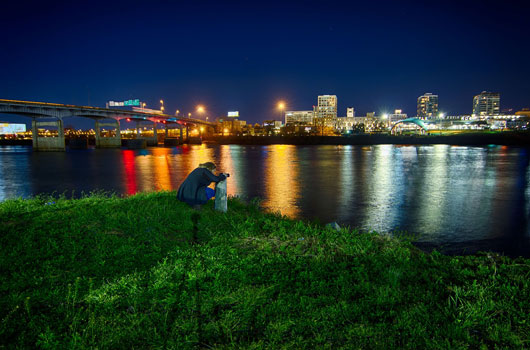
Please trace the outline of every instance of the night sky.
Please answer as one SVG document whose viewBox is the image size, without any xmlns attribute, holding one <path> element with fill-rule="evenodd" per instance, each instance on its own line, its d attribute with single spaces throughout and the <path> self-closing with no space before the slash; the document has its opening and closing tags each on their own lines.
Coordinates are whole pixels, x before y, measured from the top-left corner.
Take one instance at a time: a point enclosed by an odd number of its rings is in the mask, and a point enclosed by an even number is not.
<svg viewBox="0 0 530 350">
<path fill-rule="evenodd" d="M 530 107 L 530 5 L 519 2 L 487 1 L 465 2 L 433 1 L 411 2 L 352 2 L 348 5 L 334 1 L 272 2 L 231 2 L 223 1 L 155 2 L 32 2 L 18 1 L 2 5 L 0 60 L 0 98 L 63 103 L 104 107 L 106 101 L 138 98 L 146 102 L 148 108 L 160 108 L 159 100 L 164 99 L 167 113 L 194 111 L 196 104 L 204 104 L 211 118 L 226 115 L 226 111 L 239 110 L 242 120 L 258 122 L 281 116 L 275 107 L 278 100 L 285 100 L 288 110 L 310 110 L 321 93 L 338 95 L 339 116 L 346 116 L 346 107 L 355 107 L 358 116 L 373 111 L 380 114 L 400 107 L 411 116 L 415 115 L 417 97 L 428 91 L 439 95 L 440 110 L 449 115 L 471 113 L 473 96 L 484 90 L 501 93 L 501 109 Z M 1 115 L 0 120 L 22 121 L 20 117 Z"/>
</svg>

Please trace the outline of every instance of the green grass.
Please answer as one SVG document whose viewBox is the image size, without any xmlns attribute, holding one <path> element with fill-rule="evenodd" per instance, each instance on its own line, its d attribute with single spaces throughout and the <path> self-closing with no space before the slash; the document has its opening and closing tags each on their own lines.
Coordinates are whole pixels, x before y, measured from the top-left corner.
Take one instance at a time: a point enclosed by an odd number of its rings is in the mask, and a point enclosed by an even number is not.
<svg viewBox="0 0 530 350">
<path fill-rule="evenodd" d="M 256 205 L 246 205 L 235 199 L 230 200 L 228 214 L 214 212 L 210 203 L 200 211 L 198 230 L 194 233 L 191 208 L 175 200 L 175 192 L 161 192 L 123 198 L 93 195 L 77 200 L 39 198 L 27 200 L 11 200 L 0 203 L 0 228 L 1 250 L 0 347 L 12 348 L 77 349 L 184 349 L 191 348 L 246 349 L 393 349 L 530 349 L 530 264 L 528 259 L 512 259 L 492 254 L 458 257 L 422 253 L 405 240 L 348 230 L 336 231 L 316 224 L 290 220 L 280 216 L 261 212 Z"/>
</svg>

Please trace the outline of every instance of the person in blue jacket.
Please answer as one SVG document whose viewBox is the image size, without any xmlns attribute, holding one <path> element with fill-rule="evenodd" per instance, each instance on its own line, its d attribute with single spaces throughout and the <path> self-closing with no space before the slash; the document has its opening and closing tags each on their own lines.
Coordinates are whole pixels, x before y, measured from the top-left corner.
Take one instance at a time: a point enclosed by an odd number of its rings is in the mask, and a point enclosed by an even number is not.
<svg viewBox="0 0 530 350">
<path fill-rule="evenodd" d="M 195 207 L 207 203 L 209 199 L 213 198 L 215 195 L 215 191 L 208 187 L 212 182 L 216 183 L 226 179 L 226 175 L 222 173 L 217 176 L 212 173 L 216 168 L 215 164 L 211 162 L 207 162 L 202 164 L 197 168 L 191 172 L 180 186 L 178 190 L 177 197 L 179 200 Z"/>
</svg>

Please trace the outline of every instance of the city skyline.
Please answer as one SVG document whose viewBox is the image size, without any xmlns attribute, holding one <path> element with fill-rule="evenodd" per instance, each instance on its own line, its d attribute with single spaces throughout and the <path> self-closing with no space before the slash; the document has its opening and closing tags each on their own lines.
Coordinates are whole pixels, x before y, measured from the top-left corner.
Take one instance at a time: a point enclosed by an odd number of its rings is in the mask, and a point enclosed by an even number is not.
<svg viewBox="0 0 530 350">
<path fill-rule="evenodd" d="M 530 107 L 530 89 L 525 83 L 530 77 L 530 68 L 526 61 L 530 48 L 525 44 L 529 29 L 524 25 L 524 10 L 529 5 L 497 4 L 494 8 L 483 2 L 428 4 L 418 2 L 346 5 L 308 1 L 281 3 L 243 3 L 159 4 L 155 6 L 107 4 L 95 2 L 88 7 L 72 3 L 34 4 L 28 7 L 26 2 L 7 4 L 6 13 L 24 12 L 24 16 L 9 16 L 0 26 L 8 38 L 0 62 L 5 68 L 0 86 L 0 98 L 61 103 L 104 107 L 106 102 L 138 98 L 147 103 L 147 108 L 160 108 L 159 100 L 165 100 L 166 113 L 191 113 L 200 104 L 205 106 L 205 115 L 215 118 L 230 110 L 238 110 L 242 119 L 253 123 L 279 117 L 275 106 L 279 100 L 285 101 L 285 110 L 306 110 L 317 104 L 315 96 L 329 94 L 338 96 L 338 116 L 346 115 L 346 107 L 354 107 L 358 116 L 374 111 L 379 114 L 401 109 L 410 115 L 415 115 L 417 98 L 428 91 L 440 96 L 439 110 L 448 115 L 471 114 L 473 97 L 483 91 L 499 92 L 502 98 L 501 109 Z M 495 50 L 484 50 L 484 42 L 496 43 Z"/>
</svg>

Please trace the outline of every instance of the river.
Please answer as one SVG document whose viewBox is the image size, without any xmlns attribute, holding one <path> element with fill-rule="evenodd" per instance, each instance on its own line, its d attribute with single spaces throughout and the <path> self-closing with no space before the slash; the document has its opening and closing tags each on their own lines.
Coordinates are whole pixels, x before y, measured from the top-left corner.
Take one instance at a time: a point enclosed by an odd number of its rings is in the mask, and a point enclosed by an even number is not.
<svg viewBox="0 0 530 350">
<path fill-rule="evenodd" d="M 294 218 L 317 220 L 322 223 L 334 222 L 366 231 L 395 233 L 405 231 L 414 236 L 419 246 L 428 250 L 434 247 L 448 254 L 467 254 L 482 250 L 495 251 L 511 256 L 530 256 L 530 153 L 528 149 L 502 146 L 478 147 L 461 147 L 445 145 L 421 146 L 378 145 L 372 146 L 301 146 L 285 145 L 253 146 L 205 144 L 170 148 L 150 148 L 146 150 L 106 149 L 75 150 L 64 152 L 33 152 L 30 146 L 0 146 L 0 200 L 53 193 L 77 196 L 96 190 L 109 191 L 124 195 L 147 191 L 176 190 L 185 177 L 201 162 L 214 161 L 220 171 L 229 173 L 228 194 L 248 199 L 259 197 L 264 208 Z"/>
</svg>

